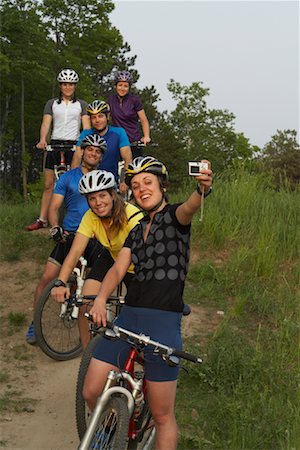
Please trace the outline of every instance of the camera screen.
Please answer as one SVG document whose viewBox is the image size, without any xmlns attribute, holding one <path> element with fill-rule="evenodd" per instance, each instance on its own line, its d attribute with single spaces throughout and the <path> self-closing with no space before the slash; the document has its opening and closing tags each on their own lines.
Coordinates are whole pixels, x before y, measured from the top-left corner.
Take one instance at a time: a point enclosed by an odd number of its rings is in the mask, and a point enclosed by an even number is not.
<svg viewBox="0 0 300 450">
<path fill-rule="evenodd" d="M 195 165 L 191 165 L 190 168 L 190 172 L 195 174 L 199 174 L 199 166 Z"/>
</svg>

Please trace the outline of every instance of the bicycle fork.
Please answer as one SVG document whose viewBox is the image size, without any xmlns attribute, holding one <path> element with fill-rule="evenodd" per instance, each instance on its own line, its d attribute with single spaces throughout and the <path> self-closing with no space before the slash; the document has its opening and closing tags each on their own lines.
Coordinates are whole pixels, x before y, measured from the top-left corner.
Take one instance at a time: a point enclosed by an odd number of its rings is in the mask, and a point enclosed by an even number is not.
<svg viewBox="0 0 300 450">
<path fill-rule="evenodd" d="M 76 296 L 80 297 L 85 280 L 85 276 L 84 276 L 87 264 L 87 260 L 83 257 L 81 256 L 79 260 L 81 264 L 81 270 L 77 267 L 74 268 L 73 271 L 76 275 L 76 281 L 77 285 L 76 290 Z M 74 320 L 78 318 L 79 311 L 79 307 L 75 305 L 72 310 L 71 316 Z M 60 316 L 62 319 L 65 315 L 67 310 L 68 302 L 66 302 L 62 304 L 60 314 Z"/>
<path fill-rule="evenodd" d="M 126 396 L 128 404 L 129 415 L 132 416 L 134 409 L 134 399 L 130 391 L 125 388 L 121 386 L 113 386 L 122 375 L 115 371 L 110 371 L 102 394 L 98 397 L 96 405 L 94 410 L 89 424 L 85 434 L 77 450 L 88 450 L 93 438 L 98 424 L 98 420 L 101 414 L 112 395 L 118 393 Z"/>
</svg>

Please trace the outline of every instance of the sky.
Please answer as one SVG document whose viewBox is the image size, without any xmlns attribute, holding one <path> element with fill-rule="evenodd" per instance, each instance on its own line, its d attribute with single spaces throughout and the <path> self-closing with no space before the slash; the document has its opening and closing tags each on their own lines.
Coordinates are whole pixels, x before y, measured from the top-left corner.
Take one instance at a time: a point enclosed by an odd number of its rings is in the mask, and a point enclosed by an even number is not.
<svg viewBox="0 0 300 450">
<path fill-rule="evenodd" d="M 172 1 L 116 0 L 115 9 L 110 16 L 111 23 L 119 29 L 124 39 L 131 46 L 131 55 L 137 55 L 135 67 L 141 75 L 137 83 L 138 88 L 154 85 L 162 100 L 157 105 L 160 111 L 174 109 L 176 105 L 167 89 L 167 84 L 171 78 L 183 85 L 189 86 L 192 82 L 200 81 L 211 91 L 207 100 L 209 108 L 226 109 L 235 115 L 235 132 L 243 132 L 253 145 L 264 146 L 278 130 L 296 129 L 299 137 L 299 1 L 293 1 Z"/>
</svg>

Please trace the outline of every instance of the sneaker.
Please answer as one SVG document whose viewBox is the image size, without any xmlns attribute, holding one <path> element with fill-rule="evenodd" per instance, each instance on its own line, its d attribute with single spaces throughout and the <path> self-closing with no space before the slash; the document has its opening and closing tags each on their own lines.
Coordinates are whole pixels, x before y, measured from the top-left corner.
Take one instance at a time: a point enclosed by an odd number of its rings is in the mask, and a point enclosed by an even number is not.
<svg viewBox="0 0 300 450">
<path fill-rule="evenodd" d="M 36 344 L 36 339 L 34 327 L 34 323 L 32 322 L 30 325 L 26 334 L 26 339 L 27 343 L 32 345 Z"/>
<path fill-rule="evenodd" d="M 43 228 L 47 228 L 48 224 L 47 221 L 45 221 L 41 219 L 38 218 L 31 224 L 25 228 L 28 231 L 34 231 Z"/>
</svg>

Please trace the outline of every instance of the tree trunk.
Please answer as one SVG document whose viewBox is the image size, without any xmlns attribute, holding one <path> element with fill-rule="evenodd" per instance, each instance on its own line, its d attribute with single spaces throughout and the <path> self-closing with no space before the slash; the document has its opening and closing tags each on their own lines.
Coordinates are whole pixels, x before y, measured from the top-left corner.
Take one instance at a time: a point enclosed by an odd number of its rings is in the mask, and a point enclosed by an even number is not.
<svg viewBox="0 0 300 450">
<path fill-rule="evenodd" d="M 27 180 L 26 159 L 26 155 L 25 134 L 25 116 L 24 111 L 25 113 L 24 102 L 24 82 L 23 73 L 21 76 L 21 144 L 22 166 L 22 177 L 23 193 L 23 197 L 26 202 L 28 198 L 27 193 Z"/>
</svg>

